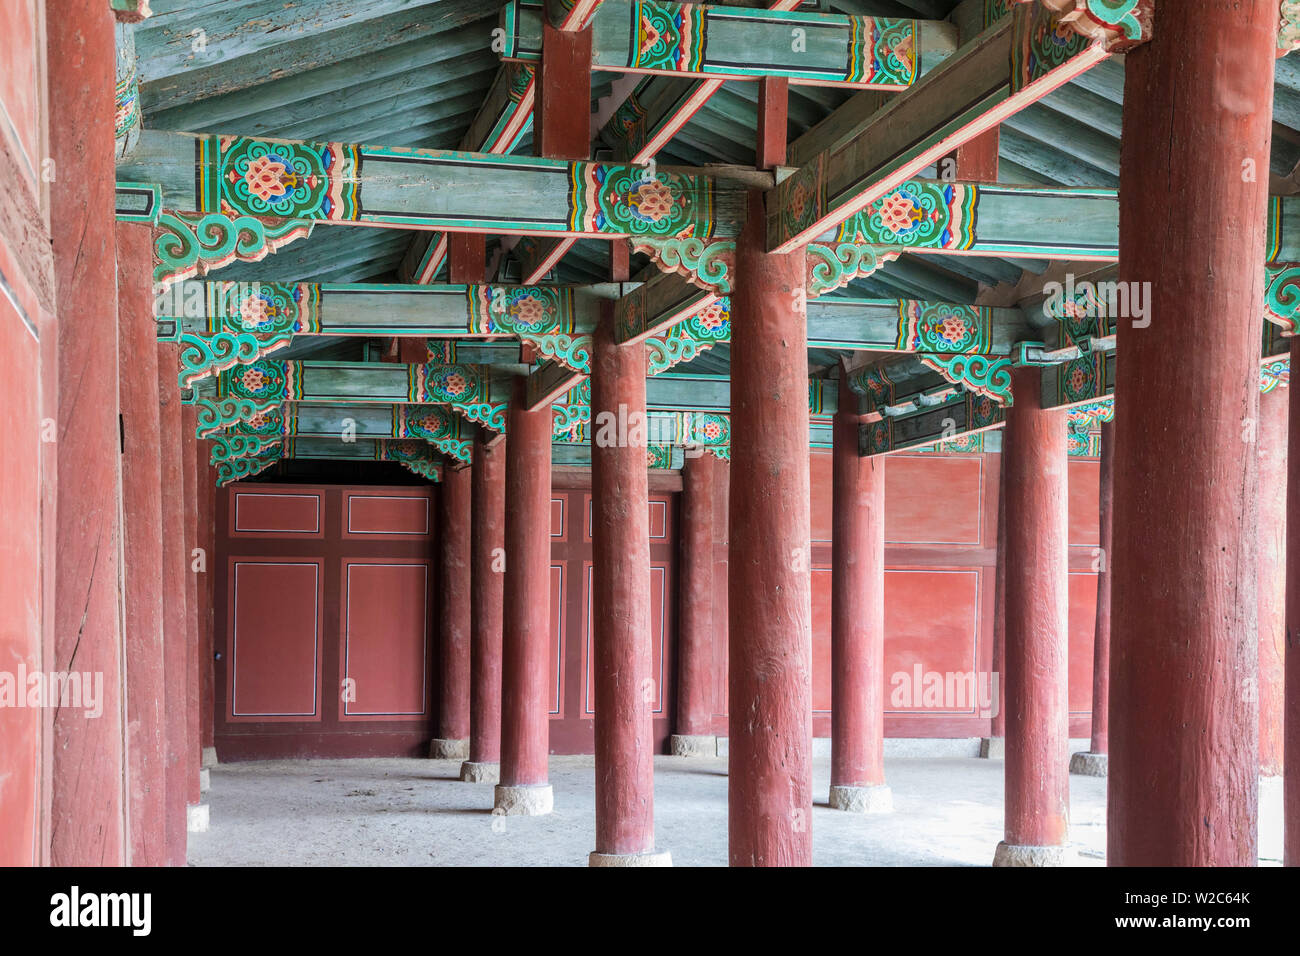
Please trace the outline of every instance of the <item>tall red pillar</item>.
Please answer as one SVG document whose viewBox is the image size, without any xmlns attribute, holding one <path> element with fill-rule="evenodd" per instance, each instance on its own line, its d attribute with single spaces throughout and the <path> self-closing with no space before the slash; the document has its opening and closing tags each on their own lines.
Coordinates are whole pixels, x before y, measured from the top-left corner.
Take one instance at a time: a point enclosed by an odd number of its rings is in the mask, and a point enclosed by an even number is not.
<svg viewBox="0 0 1300 956">
<path fill-rule="evenodd" d="M 46 6 L 48 102 L 58 107 L 49 116 L 49 159 L 57 177 L 50 184 L 50 222 L 57 296 L 59 402 L 57 436 L 58 470 L 56 552 L 54 614 L 54 657 L 46 669 L 77 672 L 94 689 L 75 704 L 59 706 L 53 720 L 53 771 L 51 861 L 54 865 L 119 865 L 130 861 L 124 824 L 126 807 L 119 549 L 121 492 L 114 223 L 114 122 L 115 50 L 112 14 L 100 0 L 52 0 Z"/>
<path fill-rule="evenodd" d="M 216 559 L 215 519 L 217 486 L 217 470 L 210 462 L 212 442 L 205 440 L 200 444 L 197 485 L 200 494 L 199 543 L 204 555 L 204 571 L 199 574 L 201 622 L 199 659 L 200 663 L 200 736 L 201 768 L 208 768 L 217 764 L 215 745 L 215 672 L 214 668 L 215 586 L 214 563 Z M 201 788 L 206 790 L 208 774 L 201 772 Z"/>
<path fill-rule="evenodd" d="M 508 412 L 505 523 L 506 552 L 502 670 L 502 726 L 500 781 L 495 790 L 495 813 L 533 815 L 548 814 L 553 808 L 553 792 L 548 780 L 549 725 L 547 698 L 551 587 L 551 531 L 550 527 L 552 410 L 548 405 L 534 411 L 527 410 L 525 381 L 516 380 Z"/>
<path fill-rule="evenodd" d="M 196 436 L 197 414 L 194 405 L 184 405 L 182 412 L 182 463 L 184 494 L 184 560 L 186 603 L 186 738 L 184 752 L 187 813 L 187 829 L 191 832 L 200 832 L 207 829 L 207 806 L 202 804 L 200 785 L 201 751 L 201 635 L 201 602 L 202 588 L 196 563 L 200 557 L 197 552 L 197 516 L 198 508 L 197 468 L 199 442 Z"/>
<path fill-rule="evenodd" d="M 168 865 L 185 866 L 187 849 L 186 808 L 188 801 L 188 732 L 187 653 L 188 637 L 186 597 L 189 555 L 185 545 L 184 516 L 184 465 L 182 409 L 176 375 L 180 365 L 178 344 L 162 343 L 157 345 L 160 457 L 162 555 L 161 586 L 163 598 L 164 671 L 166 698 L 166 829 Z"/>
<path fill-rule="evenodd" d="M 676 732 L 670 738 L 670 752 L 677 756 L 717 756 L 717 737 L 712 731 L 713 693 L 712 655 L 713 651 L 715 595 L 713 582 L 715 521 L 714 507 L 716 460 L 712 454 L 703 453 L 687 459 L 682 470 L 683 489 L 679 539 L 680 571 L 678 578 L 679 596 L 678 676 L 676 700 Z"/>
<path fill-rule="evenodd" d="M 670 866 L 670 855 L 654 851 L 652 717 L 649 702 L 655 699 L 652 674 L 646 409 L 646 358 L 643 344 L 621 345 L 615 341 L 611 308 L 605 309 L 594 333 L 591 370 L 593 439 L 592 444 L 592 664 L 594 683 L 596 847 L 588 858 L 591 866 Z"/>
<path fill-rule="evenodd" d="M 444 469 L 439 494 L 439 524 L 440 592 L 438 710 L 437 736 L 430 743 L 430 758 L 468 759 L 469 755 L 470 722 L 471 556 L 471 519 L 472 473 L 470 466 Z"/>
<path fill-rule="evenodd" d="M 763 194 L 751 191 L 747 221 L 737 244 L 731 360 L 732 462 L 730 500 L 729 623 L 729 852 L 731 865 L 811 865 L 811 624 L 808 382 L 806 332 L 806 256 L 802 249 L 782 256 L 766 253 Z"/>
<path fill-rule="evenodd" d="M 1283 790 L 1284 822 L 1284 866 L 1300 866 L 1300 654 L 1293 643 L 1284 657 L 1284 767 Z M 1288 386 L 1289 399 L 1287 481 L 1285 619 L 1287 635 L 1300 634 L 1300 380 Z M 1290 368 L 1300 370 L 1300 336 L 1291 339 Z"/>
<path fill-rule="evenodd" d="M 990 675 L 990 736 L 981 742 L 980 757 L 1003 758 L 1005 754 L 1005 632 L 1006 608 L 1006 515 L 1005 444 L 1000 459 L 998 498 L 998 513 L 996 529 L 996 552 L 994 572 L 994 604 Z"/>
<path fill-rule="evenodd" d="M 832 759 L 829 804 L 832 809 L 865 813 L 892 811 L 892 794 L 885 782 L 883 755 L 884 729 L 884 522 L 885 514 L 884 457 L 860 457 L 858 399 L 843 373 L 840 378 L 838 409 L 833 420 L 833 493 L 831 662 L 832 678 Z"/>
<path fill-rule="evenodd" d="M 1260 395 L 1259 427 L 1257 436 L 1259 471 L 1259 572 L 1258 576 L 1259 616 L 1258 649 L 1259 769 L 1260 777 L 1278 777 L 1283 773 L 1284 751 L 1285 638 L 1286 552 L 1287 515 L 1286 510 L 1288 451 L 1288 389 L 1279 387 Z"/>
<path fill-rule="evenodd" d="M 1006 488 L 1006 547 L 1005 698 L 1006 704 L 1004 840 L 998 846 L 994 866 L 1054 866 L 1067 861 L 1069 787 L 1066 757 L 1068 750 L 1067 658 L 1068 627 L 1068 508 L 1066 423 L 1064 410 L 1042 408 L 1040 374 L 1036 368 L 1015 368 L 1012 374 L 1013 405 L 1008 411 L 1003 450 L 1003 478 Z"/>
<path fill-rule="evenodd" d="M 1070 773 L 1093 776 L 1106 776 L 1108 765 L 1108 718 L 1111 600 L 1111 562 L 1113 542 L 1114 423 L 1102 421 L 1101 425 L 1099 483 L 1099 561 L 1094 631 L 1091 725 L 1091 738 L 1089 751 L 1072 754 L 1070 765 Z"/>
<path fill-rule="evenodd" d="M 506 447 L 503 441 L 489 443 L 481 430 L 473 448 L 472 476 L 470 601 L 471 605 L 471 661 L 470 746 L 469 759 L 461 766 L 461 779 L 467 782 L 498 783 L 501 742 L 502 648 L 505 563 L 505 503 Z"/>
<path fill-rule="evenodd" d="M 1151 41 L 1127 53 L 1120 179 L 1120 281 L 1146 293 L 1144 315 L 1118 319 L 1115 458 L 1108 804 L 1108 863 L 1127 866 L 1255 865 L 1257 859 L 1258 713 L 1253 687 L 1258 668 L 1257 436 L 1262 298 L 1277 5 L 1206 0 L 1190 18 L 1176 5 L 1156 5 Z M 1171 427 L 1169 412 L 1195 395 L 1196 410 Z M 1170 333 L 1198 347 L 1172 351 L 1162 339 Z M 1169 199 L 1194 194 L 1193 206 Z M 1213 70 L 1188 69 L 1191 63 L 1214 64 Z"/>
<path fill-rule="evenodd" d="M 162 520 L 159 407 L 157 401 L 157 324 L 153 314 L 151 229 L 146 225 L 120 223 L 115 227 L 118 258 L 119 380 L 122 423 L 122 469 L 124 533 L 124 650 L 126 673 L 129 843 L 132 865 L 157 866 L 166 864 L 166 779 L 165 654 L 162 623 Z"/>
</svg>

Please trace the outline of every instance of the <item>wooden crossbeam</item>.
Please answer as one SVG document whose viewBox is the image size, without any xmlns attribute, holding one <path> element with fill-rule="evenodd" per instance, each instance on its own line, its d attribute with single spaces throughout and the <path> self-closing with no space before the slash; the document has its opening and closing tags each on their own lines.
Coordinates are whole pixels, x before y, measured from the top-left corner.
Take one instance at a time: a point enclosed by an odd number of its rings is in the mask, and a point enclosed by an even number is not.
<svg viewBox="0 0 1300 956">
<path fill-rule="evenodd" d="M 386 227 L 601 238 L 661 235 L 735 236 L 743 216 L 744 184 L 690 170 L 658 168 L 653 176 L 634 166 L 425 149 L 285 141 L 145 131 L 132 155 L 118 167 L 123 181 L 159 183 L 165 208 L 178 213 L 230 215 Z"/>
<path fill-rule="evenodd" d="M 1112 36 L 1085 36 L 1077 19 L 1066 22 L 1044 5 L 1019 4 L 1010 17 L 1000 19 L 914 86 L 865 118 L 855 115 L 841 127 L 836 122 L 824 123 L 818 135 L 828 145 L 804 159 L 798 171 L 781 183 L 767 201 L 768 245 L 775 252 L 788 252 L 832 230 L 963 144 L 979 136 L 1105 59 L 1117 45 L 1141 41 L 1142 36 L 1120 40 Z"/>
<path fill-rule="evenodd" d="M 535 94 L 535 72 L 532 64 L 510 62 L 502 64 L 487 95 L 474 120 L 460 141 L 460 149 L 470 151 L 500 155 L 510 154 L 531 127 Z M 449 242 L 443 233 L 422 232 L 415 235 L 398 271 L 407 281 L 426 284 L 432 282 L 446 260 Z"/>
<path fill-rule="evenodd" d="M 655 73 L 695 78 L 754 79 L 765 76 L 787 77 L 794 83 L 867 89 L 902 90 L 911 85 L 917 76 L 919 51 L 934 44 L 931 33 L 955 40 L 955 28 L 945 22 L 683 4 L 645 0 L 603 0 L 591 20 L 593 68 L 612 72 Z M 512 0 L 502 11 L 501 26 L 506 32 L 505 59 L 537 60 L 542 54 L 541 27 L 545 14 L 540 0 Z"/>
<path fill-rule="evenodd" d="M 217 462 L 217 484 L 221 486 L 262 472 L 281 459 L 362 460 L 394 461 L 399 463 L 415 474 L 434 482 L 440 481 L 443 464 L 440 456 L 422 441 L 404 440 L 362 439 L 348 442 L 338 438 L 293 438 L 264 449 L 259 455 L 226 459 Z"/>
</svg>

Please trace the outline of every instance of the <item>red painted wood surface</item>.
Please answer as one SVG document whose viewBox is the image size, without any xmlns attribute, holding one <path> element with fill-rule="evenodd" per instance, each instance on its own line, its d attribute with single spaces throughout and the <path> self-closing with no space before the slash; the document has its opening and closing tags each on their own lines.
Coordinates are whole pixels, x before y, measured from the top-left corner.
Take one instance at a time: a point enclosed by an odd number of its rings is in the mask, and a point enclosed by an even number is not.
<svg viewBox="0 0 1300 956">
<path fill-rule="evenodd" d="M 217 645 L 223 656 L 216 663 L 216 747 L 223 762 L 278 757 L 425 756 L 437 708 L 434 620 L 438 614 L 433 541 L 438 531 L 429 487 L 306 486 L 268 482 L 242 482 L 217 493 L 217 527 L 222 529 L 212 571 L 219 598 L 216 607 Z M 322 533 L 237 531 L 234 512 L 244 513 L 244 497 L 257 499 L 259 508 L 267 496 L 285 499 L 297 512 L 286 528 L 320 528 Z"/>
<path fill-rule="evenodd" d="M 883 746 L 885 700 L 883 692 L 885 623 L 885 521 L 886 463 L 884 458 L 862 458 L 858 452 L 859 417 L 856 398 L 847 385 L 847 376 L 841 376 L 839 407 L 833 426 L 833 506 L 831 657 L 832 753 L 831 786 L 866 787 L 884 785 Z"/>
<path fill-rule="evenodd" d="M 649 549 L 650 528 L 645 434 L 633 430 L 645 421 L 645 346 L 616 344 L 611 309 L 606 308 L 595 330 L 592 357 L 592 418 L 598 439 L 592 443 L 592 512 L 593 602 L 591 671 L 594 679 L 596 782 L 595 786 L 596 852 L 608 854 L 635 854 L 654 849 L 653 803 L 654 775 L 651 733 L 651 706 L 657 699 L 663 679 L 652 676 L 652 622 Z M 628 422 L 627 434 L 604 441 L 607 421 Z"/>
<path fill-rule="evenodd" d="M 176 384 L 180 345 L 160 342 L 157 347 L 160 454 L 162 565 L 160 581 L 163 598 L 164 678 L 166 693 L 166 830 L 168 865 L 185 866 L 187 845 L 186 806 L 188 798 L 188 741 L 187 650 L 188 636 L 186 599 L 189 556 L 185 543 L 184 457 L 182 431 L 182 409 Z"/>
<path fill-rule="evenodd" d="M 732 339 L 732 462 L 729 654 L 729 854 L 732 865 L 811 865 L 811 643 L 808 421 L 804 285 L 806 281 L 804 250 L 778 256 L 765 252 L 763 196 L 751 191 L 747 223 L 737 243 L 734 307 L 737 318 Z"/>
<path fill-rule="evenodd" d="M 100 0 L 54 0 L 46 4 L 48 102 L 66 106 L 50 114 L 49 153 L 60 186 L 49 190 L 49 214 L 57 289 L 59 396 L 57 453 L 62 476 L 57 492 L 56 580 L 54 654 L 46 668 L 103 676 L 102 715 L 90 718 L 84 708 L 60 707 L 54 717 L 51 861 L 57 865 L 118 865 L 128 858 L 123 822 L 125 801 L 120 620 L 118 363 L 104 358 L 115 353 L 117 340 L 114 223 L 114 125 L 115 47 L 112 14 Z"/>
<path fill-rule="evenodd" d="M 48 590 L 54 576 L 40 570 L 54 567 L 53 474 L 56 443 L 43 441 L 44 419 L 58 415 L 51 393 L 56 382 L 54 304 L 49 235 L 41 214 L 40 149 L 42 127 L 37 109 L 45 82 L 41 66 L 37 8 L 31 0 L 17 0 L 6 7 L 6 28 L 0 36 L 0 58 L 7 68 L 0 74 L 0 109 L 12 122 L 0 128 L 0 222 L 0 273 L 8 294 L 0 297 L 0 355 L 4 356 L 10 391 L 0 412 L 6 450 L 0 458 L 0 607 L 5 608 L 0 629 L 0 665 L 17 682 L 20 671 L 39 672 L 50 654 L 45 635 L 52 635 L 53 600 Z M 0 707 L 0 752 L 8 774 L 0 792 L 0 866 L 33 865 L 48 861 L 48 787 L 51 710 L 20 706 Z"/>
<path fill-rule="evenodd" d="M 715 603 L 714 570 L 714 484 L 717 459 L 710 453 L 687 459 L 683 472 L 683 489 L 681 500 L 679 619 L 680 626 L 676 721 L 676 733 L 684 735 L 703 735 L 712 733 L 713 699 L 711 677 Z"/>
<path fill-rule="evenodd" d="M 487 763 L 498 762 L 500 758 L 501 711 L 501 668 L 505 555 L 505 447 L 503 443 L 487 444 L 481 431 L 474 444 L 472 469 L 471 604 L 471 712 L 470 761 Z"/>
<path fill-rule="evenodd" d="M 469 466 L 444 469 L 439 491 L 440 529 L 439 548 L 439 590 L 441 601 L 439 620 L 438 712 L 437 737 L 448 740 L 464 740 L 470 737 L 471 541 L 472 473 Z"/>
<path fill-rule="evenodd" d="M 526 411 L 523 380 L 519 380 L 509 406 L 507 426 L 506 513 L 506 570 L 504 598 L 501 784 L 508 786 L 545 785 L 548 778 L 547 657 L 552 610 L 550 537 L 548 531 L 551 513 L 550 463 L 551 413 L 549 406 L 533 412 Z"/>
<path fill-rule="evenodd" d="M 764 77 L 759 80 L 758 118 L 756 134 L 756 168 L 769 170 L 786 163 L 788 137 L 787 122 L 789 79 L 784 77 Z"/>
<path fill-rule="evenodd" d="M 457 284 L 469 284 L 485 282 L 487 265 L 486 254 L 486 235 L 481 233 L 450 233 L 449 238 L 449 282 Z"/>
<path fill-rule="evenodd" d="M 197 483 L 198 441 L 196 437 L 197 413 L 194 405 L 185 405 L 182 412 L 182 451 L 184 510 L 184 555 L 186 602 L 186 744 L 185 748 L 187 804 L 195 805 L 201 802 L 199 775 L 201 760 L 201 706 L 200 701 L 201 645 L 200 641 L 201 593 L 198 574 L 195 570 L 197 539 L 198 490 Z"/>
<path fill-rule="evenodd" d="M 128 779 L 130 783 L 128 810 L 130 858 L 132 865 L 158 866 L 166 863 L 166 783 L 165 654 L 163 633 L 162 558 L 162 521 L 159 408 L 156 400 L 158 375 L 157 324 L 153 312 L 152 280 L 153 250 L 149 226 L 119 223 L 116 227 L 118 288 L 119 380 L 123 424 L 122 481 L 124 528 L 124 630 L 126 673 Z"/>
<path fill-rule="evenodd" d="M 1206 0 L 1190 18 L 1176 5 L 1156 5 L 1151 41 L 1127 53 L 1125 68 L 1125 128 L 1120 161 L 1120 282 L 1148 283 L 1148 328 L 1118 321 L 1119 363 L 1115 390 L 1124 406 L 1116 421 L 1107 856 L 1110 865 L 1254 865 L 1257 858 L 1257 702 L 1244 690 L 1258 670 L 1258 492 L 1253 429 L 1258 420 L 1262 290 L 1277 6 Z M 1174 327 L 1198 348 L 1175 356 L 1157 340 Z M 1197 395 L 1197 411 L 1170 428 L 1170 414 L 1190 395 Z M 1194 207 L 1169 198 L 1196 195 Z M 1257 174 L 1245 177 L 1245 159 L 1254 164 Z M 1188 63 L 1214 64 L 1214 69 L 1188 69 Z"/>
<path fill-rule="evenodd" d="M 584 160 L 589 158 L 591 139 L 590 119 L 591 83 L 590 74 L 592 43 L 590 28 L 579 31 L 561 31 L 543 23 L 543 47 L 547 53 L 538 66 L 534 110 L 534 130 L 537 155 L 553 159 Z"/>
<path fill-rule="evenodd" d="M 1005 842 L 1013 846 L 1060 846 L 1067 842 L 1069 794 L 1068 766 L 1064 760 L 1068 739 L 1068 529 L 1065 412 L 1040 408 L 1040 371 L 1031 367 L 1013 370 L 1015 404 L 1009 412 L 1004 437 L 1003 479 L 1006 483 L 1006 683 Z"/>
<path fill-rule="evenodd" d="M 1279 776 L 1283 773 L 1285 668 L 1286 512 L 1288 413 L 1287 389 L 1276 388 L 1260 395 L 1260 415 L 1257 443 L 1260 494 L 1258 535 L 1259 547 L 1258 597 L 1259 601 L 1258 652 L 1259 766 L 1261 776 Z"/>
<path fill-rule="evenodd" d="M 1290 643 L 1284 660 L 1284 865 L 1300 866 L 1300 654 L 1295 651 L 1296 644 Z M 1300 634 L 1300 383 L 1287 387 L 1289 405 L 1286 552 L 1285 617 L 1287 634 Z M 1300 368 L 1300 338 L 1292 338 L 1289 356 L 1292 368 Z"/>
<path fill-rule="evenodd" d="M 1093 646 L 1090 753 L 1108 754 L 1108 723 L 1111 581 L 1110 567 L 1113 545 L 1113 524 L 1114 422 L 1103 422 L 1101 426 L 1100 487 L 1098 496 L 1099 536 L 1098 571 L 1094 601 L 1094 631 Z M 1075 485 L 1071 484 L 1071 496 L 1073 500 Z"/>
<path fill-rule="evenodd" d="M 216 469 L 210 464 L 211 441 L 200 442 L 197 483 L 200 491 L 199 542 L 204 558 L 204 567 L 197 580 L 200 590 L 201 627 L 200 662 L 200 746 L 206 748 L 214 746 L 214 708 L 215 586 L 212 564 L 216 555 L 215 524 Z"/>
</svg>

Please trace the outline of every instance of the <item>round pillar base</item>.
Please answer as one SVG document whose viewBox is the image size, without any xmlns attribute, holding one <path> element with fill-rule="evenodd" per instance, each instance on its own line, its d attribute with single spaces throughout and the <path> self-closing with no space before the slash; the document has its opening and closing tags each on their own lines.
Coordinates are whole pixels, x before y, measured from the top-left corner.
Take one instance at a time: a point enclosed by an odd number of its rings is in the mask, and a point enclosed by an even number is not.
<svg viewBox="0 0 1300 956">
<path fill-rule="evenodd" d="M 993 863 L 993 867 L 1051 867 L 1075 865 L 1077 853 L 1074 849 L 1066 846 L 1041 846 L 1011 845 L 1002 840 L 997 846 Z"/>
<path fill-rule="evenodd" d="M 589 855 L 589 867 L 672 867 L 671 854 L 667 851 L 650 851 L 641 853 L 621 854 L 606 854 L 593 851 Z"/>
<path fill-rule="evenodd" d="M 1070 774 L 1098 777 L 1106 777 L 1108 769 L 1108 755 L 1089 752 L 1076 752 L 1071 757 L 1069 768 Z"/>
<path fill-rule="evenodd" d="M 206 768 L 217 766 L 219 763 L 217 752 L 215 747 L 203 747 L 201 754 L 201 767 Z"/>
<path fill-rule="evenodd" d="M 469 756 L 469 738 L 457 739 L 447 739 L 435 738 L 430 741 L 429 752 L 429 759 L 455 759 L 466 760 Z"/>
<path fill-rule="evenodd" d="M 211 786 L 210 775 L 210 768 L 204 768 L 199 771 L 199 777 L 200 791 L 201 793 L 209 791 Z"/>
<path fill-rule="evenodd" d="M 187 832 L 192 833 L 208 832 L 210 824 L 210 808 L 208 804 L 202 803 L 187 806 Z"/>
<path fill-rule="evenodd" d="M 464 782 L 497 784 L 499 780 L 499 762 L 480 762 L 466 761 L 461 764 L 460 775 L 460 780 Z"/>
<path fill-rule="evenodd" d="M 553 790 L 551 785 L 505 785 L 499 784 L 495 787 L 494 800 L 494 809 L 505 815 L 545 815 L 553 812 Z"/>
<path fill-rule="evenodd" d="M 1005 738 L 1001 737 L 989 737 L 982 738 L 980 744 L 979 757 L 989 759 L 1004 759 L 1005 755 Z"/>
<path fill-rule="evenodd" d="M 847 786 L 831 785 L 829 793 L 829 805 L 831 809 L 866 814 L 891 812 L 893 809 L 891 788 L 886 785 L 864 786 Z"/>
<path fill-rule="evenodd" d="M 717 735 L 681 735 L 675 734 L 670 736 L 670 754 L 674 756 L 695 757 L 714 756 L 718 755 Z"/>
</svg>

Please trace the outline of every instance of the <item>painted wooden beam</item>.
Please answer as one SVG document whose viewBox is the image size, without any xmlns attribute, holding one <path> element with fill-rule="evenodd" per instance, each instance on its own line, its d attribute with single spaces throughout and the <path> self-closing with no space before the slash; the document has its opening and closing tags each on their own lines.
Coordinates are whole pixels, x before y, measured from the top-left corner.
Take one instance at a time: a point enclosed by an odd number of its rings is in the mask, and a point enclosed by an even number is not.
<svg viewBox="0 0 1300 956">
<path fill-rule="evenodd" d="M 918 54 L 931 32 L 955 38 L 955 28 L 944 22 L 670 3 L 653 0 L 604 0 L 591 20 L 593 68 L 610 72 L 659 73 L 693 78 L 753 79 L 764 76 L 785 76 L 795 83 L 863 89 L 905 90 L 918 76 Z M 503 58 L 535 61 L 542 55 L 541 28 L 545 15 L 539 0 L 512 0 L 502 11 L 501 26 L 507 32 Z"/>
<path fill-rule="evenodd" d="M 500 155 L 512 153 L 522 138 L 532 127 L 535 90 L 535 72 L 532 64 L 510 62 L 502 64 L 474 120 L 459 143 L 462 150 Z M 398 273 L 408 282 L 430 284 L 440 270 L 448 255 L 448 242 L 444 233 L 422 232 L 414 236 Z"/>
<path fill-rule="evenodd" d="M 587 27 L 603 0 L 548 0 L 545 4 L 545 14 L 550 24 L 557 29 L 567 31 L 579 31 Z"/>
<path fill-rule="evenodd" d="M 142 127 L 137 59 L 134 38 L 134 26 L 120 20 L 114 25 L 117 49 L 115 95 L 115 148 L 117 157 L 121 158 L 134 148 Z"/>
<path fill-rule="evenodd" d="M 743 186 L 690 170 L 659 168 L 652 177 L 642 167 L 438 150 L 327 143 L 310 143 L 144 131 L 135 152 L 119 168 L 122 180 L 160 184 L 166 209 L 187 213 L 284 218 L 317 222 L 455 231 L 607 238 L 646 235 L 735 235 L 742 217 Z"/>
<path fill-rule="evenodd" d="M 1011 17 L 996 22 L 910 89 L 865 118 L 857 116 L 842 127 L 825 123 L 820 136 L 830 145 L 803 160 L 799 170 L 779 185 L 767 204 L 769 248 L 782 253 L 809 243 L 886 196 L 891 191 L 965 143 L 982 134 L 1108 57 L 1112 49 L 1142 41 L 1141 23 L 1136 36 L 1088 36 L 1079 18 L 1065 20 L 1042 4 L 1018 4 Z M 1121 23 L 1122 11 L 1108 9 Z"/>
<path fill-rule="evenodd" d="M 360 439 L 350 442 L 335 438 L 287 439 L 255 456 L 230 458 L 217 463 L 217 484 L 221 486 L 263 472 L 281 458 L 298 459 L 395 461 L 414 473 L 435 483 L 441 480 L 442 461 L 440 456 L 424 442 L 411 440 Z"/>
</svg>

